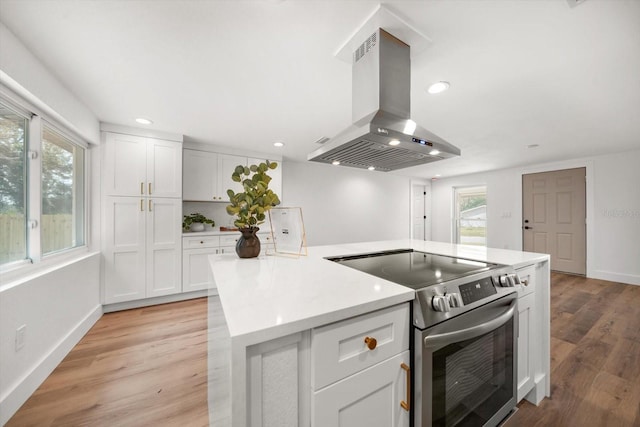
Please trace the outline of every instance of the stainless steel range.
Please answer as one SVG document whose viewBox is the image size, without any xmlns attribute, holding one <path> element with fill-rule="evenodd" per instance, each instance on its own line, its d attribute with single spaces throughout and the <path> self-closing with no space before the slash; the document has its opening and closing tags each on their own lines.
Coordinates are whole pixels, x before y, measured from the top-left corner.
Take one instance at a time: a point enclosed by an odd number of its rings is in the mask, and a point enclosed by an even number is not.
<svg viewBox="0 0 640 427">
<path fill-rule="evenodd" d="M 521 282 L 512 267 L 415 251 L 410 249 L 328 258 L 338 263 L 417 290 L 413 304 L 413 369 L 412 418 L 414 427 L 449 426 L 496 426 L 516 407 L 517 341 L 517 295 L 513 287 Z"/>
</svg>

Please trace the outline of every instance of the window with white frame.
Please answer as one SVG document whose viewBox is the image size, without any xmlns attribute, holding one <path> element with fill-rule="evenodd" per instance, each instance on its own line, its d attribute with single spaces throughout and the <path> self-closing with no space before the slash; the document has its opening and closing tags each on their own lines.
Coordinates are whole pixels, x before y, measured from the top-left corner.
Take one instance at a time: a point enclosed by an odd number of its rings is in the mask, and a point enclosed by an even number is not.
<svg viewBox="0 0 640 427">
<path fill-rule="evenodd" d="M 0 97 L 0 228 L 2 236 L 0 243 L 0 268 L 5 269 L 26 261 L 36 262 L 49 255 L 85 245 L 85 157 L 86 145 L 51 122 L 33 114 L 8 100 Z"/>
<path fill-rule="evenodd" d="M 460 187 L 454 189 L 454 209 L 455 213 L 454 224 L 454 232 L 455 242 L 459 244 L 487 246 L 487 193 L 486 186 L 476 186 L 474 187 Z"/>
</svg>

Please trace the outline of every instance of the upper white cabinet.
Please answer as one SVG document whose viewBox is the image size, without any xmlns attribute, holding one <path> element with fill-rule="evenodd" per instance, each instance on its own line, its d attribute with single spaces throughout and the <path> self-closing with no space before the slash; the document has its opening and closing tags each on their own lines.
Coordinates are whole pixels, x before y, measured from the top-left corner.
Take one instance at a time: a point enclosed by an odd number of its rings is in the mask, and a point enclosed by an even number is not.
<svg viewBox="0 0 640 427">
<path fill-rule="evenodd" d="M 182 197 L 182 144 L 178 142 L 116 133 L 105 133 L 104 185 L 105 195 L 114 196 L 174 197 L 178 198 Z"/>
<path fill-rule="evenodd" d="M 199 201 L 228 202 L 227 190 L 232 189 L 236 192 L 242 191 L 242 185 L 231 178 L 233 172 L 238 165 L 245 166 L 265 162 L 266 158 L 249 158 L 235 155 L 223 154 L 200 150 L 190 149 L 183 149 L 183 168 L 184 172 L 183 181 L 183 199 L 187 201 Z M 277 169 L 268 172 L 272 179 L 269 186 L 282 200 L 282 161 L 275 161 L 279 164 Z"/>
<path fill-rule="evenodd" d="M 215 201 L 218 196 L 218 176 L 217 172 L 218 154 L 209 152 L 188 149 L 184 149 L 183 152 L 184 173 L 183 178 L 183 199 L 191 201 Z"/>
<path fill-rule="evenodd" d="M 231 188 L 235 191 L 241 191 L 242 188 L 240 184 L 232 181 L 231 176 L 236 166 L 241 165 L 245 166 L 247 161 L 246 157 L 222 154 L 204 151 L 188 149 L 184 149 L 183 157 L 184 165 L 183 199 L 190 201 L 228 201 L 227 189 Z"/>
</svg>

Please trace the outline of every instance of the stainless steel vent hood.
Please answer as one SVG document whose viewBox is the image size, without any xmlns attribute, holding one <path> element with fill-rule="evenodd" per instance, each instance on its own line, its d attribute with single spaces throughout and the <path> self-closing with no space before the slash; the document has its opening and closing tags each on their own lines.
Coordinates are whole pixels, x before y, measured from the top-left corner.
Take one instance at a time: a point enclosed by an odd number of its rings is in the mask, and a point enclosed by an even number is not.
<svg viewBox="0 0 640 427">
<path fill-rule="evenodd" d="M 460 155 L 460 150 L 436 135 L 421 127 L 410 119 L 410 47 L 400 40 L 382 29 L 378 29 L 353 53 L 352 90 L 353 90 L 352 113 L 352 120 L 354 124 L 308 155 L 308 160 L 330 164 L 338 161 L 340 165 L 367 169 L 373 168 L 380 171 L 390 171 L 428 163 Z"/>
</svg>

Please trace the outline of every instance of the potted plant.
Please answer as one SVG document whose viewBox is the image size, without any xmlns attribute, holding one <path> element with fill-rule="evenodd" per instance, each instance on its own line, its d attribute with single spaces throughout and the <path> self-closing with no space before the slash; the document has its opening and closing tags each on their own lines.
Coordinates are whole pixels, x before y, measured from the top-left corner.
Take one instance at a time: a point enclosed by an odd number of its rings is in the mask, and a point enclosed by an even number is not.
<svg viewBox="0 0 640 427">
<path fill-rule="evenodd" d="M 278 163 L 266 161 L 258 165 L 242 166 L 237 166 L 232 174 L 232 181 L 242 183 L 244 191 L 236 193 L 231 189 L 226 190 L 230 203 L 226 208 L 228 214 L 236 217 L 234 225 L 238 227 L 242 235 L 236 245 L 236 251 L 239 257 L 244 258 L 258 257 L 260 250 L 260 242 L 256 234 L 259 229 L 258 225 L 262 224 L 265 220 L 267 211 L 280 203 L 279 197 L 268 187 L 271 179 L 267 172 L 276 168 Z"/>
<path fill-rule="evenodd" d="M 195 214 L 184 215 L 182 225 L 184 231 L 204 231 L 205 224 L 209 224 L 213 227 L 216 223 L 212 220 L 199 213 L 193 213 Z"/>
</svg>

